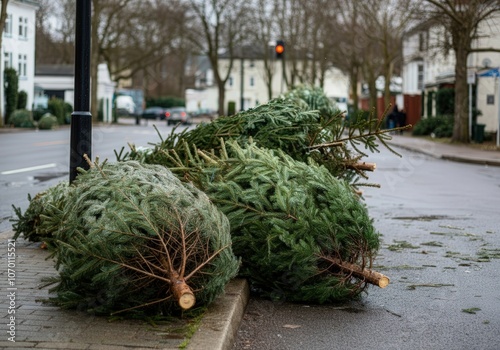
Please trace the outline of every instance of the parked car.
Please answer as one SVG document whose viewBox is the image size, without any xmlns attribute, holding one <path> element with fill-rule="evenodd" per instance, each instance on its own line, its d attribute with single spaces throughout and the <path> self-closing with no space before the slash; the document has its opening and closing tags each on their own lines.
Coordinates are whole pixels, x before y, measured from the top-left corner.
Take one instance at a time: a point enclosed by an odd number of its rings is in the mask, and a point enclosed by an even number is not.
<svg viewBox="0 0 500 350">
<path fill-rule="evenodd" d="M 191 115 L 187 112 L 185 107 L 175 107 L 168 109 L 165 113 L 166 118 L 167 122 L 167 125 L 180 123 L 186 125 L 187 125 L 191 124 L 192 120 Z"/>
<path fill-rule="evenodd" d="M 136 106 L 131 96 L 124 95 L 121 95 L 117 96 L 115 101 L 117 112 L 120 115 L 126 115 L 133 116 L 135 112 L 136 108 Z"/>
<path fill-rule="evenodd" d="M 217 116 L 217 111 L 209 109 L 203 108 L 202 109 L 198 109 L 198 110 L 192 113 L 192 115 L 194 118 L 198 118 L 203 119 L 207 118 L 211 121 L 215 119 Z"/>
<path fill-rule="evenodd" d="M 142 112 L 141 118 L 143 119 L 150 120 L 165 120 L 166 116 L 166 112 L 164 108 L 162 107 L 150 107 L 146 109 Z"/>
</svg>

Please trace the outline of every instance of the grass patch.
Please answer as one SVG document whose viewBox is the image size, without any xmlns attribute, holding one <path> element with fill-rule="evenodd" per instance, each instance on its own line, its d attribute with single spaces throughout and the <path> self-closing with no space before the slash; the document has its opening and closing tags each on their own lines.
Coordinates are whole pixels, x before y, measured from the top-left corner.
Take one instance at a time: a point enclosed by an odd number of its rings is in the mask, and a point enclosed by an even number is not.
<svg viewBox="0 0 500 350">
<path fill-rule="evenodd" d="M 394 244 L 388 246 L 388 250 L 393 251 L 401 251 L 404 249 L 417 249 L 421 247 L 419 246 L 415 246 L 410 243 L 406 241 L 396 241 L 395 239 Z"/>
<path fill-rule="evenodd" d="M 428 246 L 439 247 L 443 247 L 443 243 L 435 241 L 433 241 L 429 242 L 421 243 L 421 245 Z"/>
<path fill-rule="evenodd" d="M 476 307 L 472 307 L 474 308 L 462 309 L 462 312 L 472 314 L 476 314 L 477 311 L 481 311 L 481 309 Z"/>
<path fill-rule="evenodd" d="M 203 318 L 207 310 L 206 308 L 201 308 L 203 309 L 198 310 L 199 314 L 198 314 L 192 318 L 186 326 L 184 330 L 184 341 L 179 345 L 179 349 L 186 349 L 188 345 L 190 340 L 194 334 L 198 329 Z"/>
<path fill-rule="evenodd" d="M 437 288 L 454 286 L 454 284 L 414 284 L 407 286 L 408 291 L 409 290 L 414 290 L 419 287 L 430 288 Z"/>
</svg>

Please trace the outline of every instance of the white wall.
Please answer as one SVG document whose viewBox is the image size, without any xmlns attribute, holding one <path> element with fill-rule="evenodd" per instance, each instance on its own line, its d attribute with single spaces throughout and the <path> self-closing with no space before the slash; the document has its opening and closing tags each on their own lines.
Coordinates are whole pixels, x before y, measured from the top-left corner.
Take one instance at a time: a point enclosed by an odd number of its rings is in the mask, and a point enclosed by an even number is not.
<svg viewBox="0 0 500 350">
<path fill-rule="evenodd" d="M 3 34 L 3 39 L 0 60 L 0 73 L 5 69 L 4 60 L 4 53 L 12 53 L 12 67 L 17 70 L 19 69 L 19 55 L 22 55 L 22 61 L 26 55 L 26 75 L 19 76 L 19 91 L 24 90 L 27 94 L 27 108 L 30 109 L 34 99 L 34 85 L 35 63 L 35 25 L 36 21 L 35 17 L 38 6 L 35 4 L 25 3 L 13 0 L 8 2 L 7 13 L 12 15 L 12 35 Z M 27 27 L 26 35 L 19 35 L 19 17 L 28 19 L 26 23 Z M 1 110 L 3 115 L 4 103 L 3 89 L 0 89 Z M 3 74 L 0 74 L 0 86 L 3 86 Z"/>
<path fill-rule="evenodd" d="M 243 62 L 243 78 L 244 82 L 243 89 L 244 109 L 252 108 L 260 104 L 267 103 L 269 99 L 268 92 L 264 77 L 265 77 L 264 62 L 261 60 L 253 60 L 245 59 Z M 218 110 L 218 91 L 216 85 L 203 90 L 194 90 L 190 89 L 186 90 L 186 105 L 188 110 L 194 110 L 200 108 L 206 108 Z M 324 88 L 325 94 L 332 99 L 337 98 L 342 98 L 347 100 L 349 95 L 349 78 L 338 69 L 333 68 L 326 73 Z M 236 111 L 241 111 L 241 60 L 238 59 L 233 62 L 233 67 L 231 71 L 230 77 L 226 84 L 225 104 L 224 109 L 227 113 L 228 102 L 232 101 L 236 103 Z M 272 97 L 274 98 L 287 91 L 286 85 L 282 79 L 282 61 L 277 60 L 272 63 L 274 74 L 272 80 Z M 228 60 L 221 60 L 220 68 L 227 70 L 229 66 Z"/>
</svg>

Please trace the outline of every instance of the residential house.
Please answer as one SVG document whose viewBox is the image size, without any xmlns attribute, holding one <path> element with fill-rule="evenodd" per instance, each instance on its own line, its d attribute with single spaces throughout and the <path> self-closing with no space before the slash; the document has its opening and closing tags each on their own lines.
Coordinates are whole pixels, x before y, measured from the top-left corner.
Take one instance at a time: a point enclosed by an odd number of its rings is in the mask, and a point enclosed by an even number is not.
<svg viewBox="0 0 500 350">
<path fill-rule="evenodd" d="M 261 55 L 249 50 L 243 55 L 239 55 L 234 59 L 232 68 L 225 86 L 225 111 L 227 112 L 228 103 L 233 102 L 236 107 L 236 111 L 245 110 L 266 102 L 270 99 L 265 79 L 265 65 Z M 218 110 L 218 89 L 210 66 L 207 61 L 202 59 L 199 66 L 199 71 L 195 74 L 196 78 L 195 83 L 196 89 L 186 89 L 186 106 L 188 111 L 194 111 L 198 109 L 205 109 Z M 324 89 L 327 96 L 337 103 L 342 112 L 347 110 L 347 101 L 349 93 L 349 78 L 338 69 L 332 68 L 327 71 L 325 78 Z M 283 61 L 275 58 L 271 59 L 272 69 L 274 73 L 271 86 L 273 99 L 288 90 L 281 73 Z M 229 58 L 224 54 L 219 57 L 219 65 L 223 72 L 227 72 L 230 64 Z"/>
<path fill-rule="evenodd" d="M 448 35 L 442 25 L 432 22 L 420 24 L 406 33 L 403 39 L 403 86 L 404 108 L 407 114 L 407 122 L 414 124 L 423 117 L 436 116 L 436 109 L 435 94 L 440 88 L 454 87 L 455 79 L 455 57 L 452 49 L 445 51 L 442 44 L 444 36 Z M 481 113 L 473 123 L 484 124 L 486 132 L 496 133 L 499 127 L 498 115 L 500 110 L 499 77 L 481 76 L 487 70 L 500 67 L 500 53 L 491 52 L 472 52 L 468 58 L 468 65 L 471 97 L 470 101 L 464 101 L 472 106 L 471 111 L 476 107 Z M 500 17 L 483 23 L 479 30 L 479 38 L 472 45 L 476 48 L 493 48 L 500 49 Z"/>
<path fill-rule="evenodd" d="M 35 81 L 37 93 L 35 100 L 35 106 L 40 103 L 43 106 L 49 98 L 56 97 L 61 99 L 73 106 L 74 102 L 74 74 L 75 70 L 74 65 L 38 65 L 36 69 Z M 100 105 L 99 109 L 102 114 L 102 121 L 110 123 L 112 119 L 113 100 L 115 89 L 115 84 L 111 79 L 106 64 L 99 64 L 98 69 L 98 89 L 97 94 Z"/>
<path fill-rule="evenodd" d="M 27 94 L 27 106 L 29 109 L 33 102 L 34 96 L 35 55 L 35 48 L 36 12 L 39 6 L 38 1 L 26 0 L 10 0 L 7 5 L 7 16 L 3 34 L 2 45 L 1 49 L 2 53 L 2 58 L 0 65 L 1 72 L 0 77 L 0 86 L 4 87 L 4 81 L 3 72 L 5 68 L 12 68 L 16 69 L 19 77 L 19 91 L 25 91 Z M 0 107 L 3 113 L 5 100 L 4 95 L 4 89 L 0 88 Z"/>
</svg>

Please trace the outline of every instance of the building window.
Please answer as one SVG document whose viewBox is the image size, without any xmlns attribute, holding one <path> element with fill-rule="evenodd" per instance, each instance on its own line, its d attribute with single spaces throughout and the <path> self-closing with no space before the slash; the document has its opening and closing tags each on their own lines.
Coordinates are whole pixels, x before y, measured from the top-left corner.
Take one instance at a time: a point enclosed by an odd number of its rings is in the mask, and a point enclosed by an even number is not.
<svg viewBox="0 0 500 350">
<path fill-rule="evenodd" d="M 18 54 L 18 73 L 20 77 L 26 77 L 27 75 L 27 55 Z"/>
<path fill-rule="evenodd" d="M 250 78 L 250 85 L 252 88 L 255 84 L 254 78 L 252 75 Z"/>
<path fill-rule="evenodd" d="M 228 82 L 230 87 L 234 86 L 233 85 L 233 78 L 231 77 L 229 77 Z"/>
<path fill-rule="evenodd" d="M 423 64 L 419 64 L 418 67 L 417 85 L 417 89 L 421 91 L 424 87 L 424 69 Z"/>
<path fill-rule="evenodd" d="M 12 68 L 12 53 L 10 52 L 4 52 L 4 68 Z"/>
<path fill-rule="evenodd" d="M 12 36 L 12 14 L 7 14 L 4 30 L 4 32 L 5 36 L 10 37 Z"/>
<path fill-rule="evenodd" d="M 251 68 L 255 67 L 255 63 L 254 60 L 250 60 L 249 68 L 250 67 Z"/>
<path fill-rule="evenodd" d="M 426 33 L 422 32 L 420 33 L 419 34 L 419 51 L 421 52 L 426 50 Z"/>
<path fill-rule="evenodd" d="M 28 21 L 27 17 L 19 17 L 19 38 L 21 38 L 26 39 L 28 35 L 27 33 L 28 29 Z"/>
</svg>

